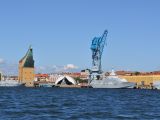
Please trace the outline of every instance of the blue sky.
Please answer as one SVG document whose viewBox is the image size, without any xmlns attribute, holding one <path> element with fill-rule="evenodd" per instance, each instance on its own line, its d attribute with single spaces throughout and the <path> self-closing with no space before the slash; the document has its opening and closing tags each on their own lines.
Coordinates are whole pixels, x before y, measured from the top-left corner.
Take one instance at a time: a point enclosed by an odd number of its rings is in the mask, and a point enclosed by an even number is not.
<svg viewBox="0 0 160 120">
<path fill-rule="evenodd" d="M 91 67 L 91 55 L 90 44 L 93 37 L 101 35 L 106 28 L 109 32 L 108 37 L 108 46 L 104 50 L 102 61 L 104 71 L 114 68 L 117 70 L 128 70 L 145 71 L 160 70 L 160 58 L 159 53 L 160 49 L 159 44 L 160 46 L 160 1 L 158 0 L 86 0 L 13 0 L 0 0 L 0 40 L 1 44 L 0 51 L 0 57 L 1 69 L 5 69 L 4 66 L 9 66 L 17 64 L 19 60 L 26 52 L 30 44 L 33 46 L 35 63 L 37 68 L 58 67 L 64 67 L 68 64 L 72 64 L 76 66 L 80 69 Z"/>
</svg>

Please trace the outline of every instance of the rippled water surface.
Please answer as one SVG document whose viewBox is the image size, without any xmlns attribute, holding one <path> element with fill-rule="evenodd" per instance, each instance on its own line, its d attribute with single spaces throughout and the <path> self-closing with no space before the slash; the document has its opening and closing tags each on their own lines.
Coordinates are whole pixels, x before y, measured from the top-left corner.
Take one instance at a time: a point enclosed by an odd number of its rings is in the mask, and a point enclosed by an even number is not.
<svg viewBox="0 0 160 120">
<path fill-rule="evenodd" d="M 123 89 L 87 89 L 53 88 L 24 88 L 18 87 L 20 88 L 0 88 L 0 119 L 5 120 L 34 120 L 52 120 L 61 119 L 74 120 L 93 119 L 91 120 L 98 119 L 100 120 L 105 119 L 127 119 L 125 120 L 134 119 L 132 120 L 141 119 L 155 119 L 160 120 L 160 91 L 154 90 L 145 90 Z"/>
</svg>

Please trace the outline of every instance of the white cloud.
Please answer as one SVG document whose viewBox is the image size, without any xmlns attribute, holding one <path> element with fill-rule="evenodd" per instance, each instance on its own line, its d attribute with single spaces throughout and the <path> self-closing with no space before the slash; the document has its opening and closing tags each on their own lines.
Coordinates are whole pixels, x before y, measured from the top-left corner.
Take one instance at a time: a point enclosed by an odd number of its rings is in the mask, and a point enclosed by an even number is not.
<svg viewBox="0 0 160 120">
<path fill-rule="evenodd" d="M 57 65 L 45 66 L 41 66 L 35 67 L 35 72 L 38 73 L 53 73 L 68 72 L 76 72 L 80 71 L 79 67 L 73 64 L 68 64 L 66 65 Z M 1 70 L 3 74 L 8 75 L 18 75 L 18 63 L 10 63 L 5 61 L 4 59 L 0 58 L 0 72 Z"/>
<path fill-rule="evenodd" d="M 78 67 L 76 65 L 72 64 L 66 64 L 68 65 L 60 66 L 56 65 L 48 66 L 41 66 L 36 68 L 36 73 L 47 73 L 60 72 L 75 72 L 73 71 L 78 70 Z"/>
<path fill-rule="evenodd" d="M 64 66 L 64 70 L 74 69 L 78 69 L 78 67 L 73 64 L 66 64 L 68 65 Z"/>
</svg>

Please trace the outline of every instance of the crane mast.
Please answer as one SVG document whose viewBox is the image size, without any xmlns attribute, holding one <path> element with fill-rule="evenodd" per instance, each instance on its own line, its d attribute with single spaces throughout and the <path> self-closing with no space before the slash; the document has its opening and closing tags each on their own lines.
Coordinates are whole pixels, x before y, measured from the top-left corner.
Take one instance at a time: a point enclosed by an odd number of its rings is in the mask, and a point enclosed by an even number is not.
<svg viewBox="0 0 160 120">
<path fill-rule="evenodd" d="M 104 47 L 106 43 L 106 39 L 108 34 L 108 32 L 106 29 L 101 37 L 95 37 L 92 41 L 91 47 L 92 53 L 92 73 L 96 73 L 101 74 L 102 72 L 101 60 Z"/>
<path fill-rule="evenodd" d="M 106 43 L 106 39 L 108 34 L 108 32 L 106 29 L 101 37 L 94 37 L 92 41 L 91 47 L 92 53 L 92 67 L 90 75 L 90 79 L 88 81 L 88 85 L 90 85 L 91 81 L 94 80 L 99 80 L 104 78 L 102 77 L 104 77 L 102 73 L 103 73 L 102 71 L 101 60 L 104 47 Z"/>
</svg>

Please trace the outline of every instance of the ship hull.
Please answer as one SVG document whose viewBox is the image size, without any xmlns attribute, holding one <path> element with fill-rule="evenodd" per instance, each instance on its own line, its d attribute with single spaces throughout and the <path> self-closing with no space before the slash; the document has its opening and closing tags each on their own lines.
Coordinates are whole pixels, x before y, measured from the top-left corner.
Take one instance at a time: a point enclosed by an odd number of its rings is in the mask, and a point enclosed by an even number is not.
<svg viewBox="0 0 160 120">
<path fill-rule="evenodd" d="M 22 86 L 24 85 L 18 82 L 19 81 L 11 80 L 3 80 L 1 81 L 0 82 L 0 87 L 15 87 Z"/>
<path fill-rule="evenodd" d="M 135 83 L 129 82 L 116 82 L 104 80 L 93 80 L 90 84 L 91 87 L 94 88 L 118 88 L 116 89 L 121 88 L 134 88 L 135 87 Z"/>
</svg>

